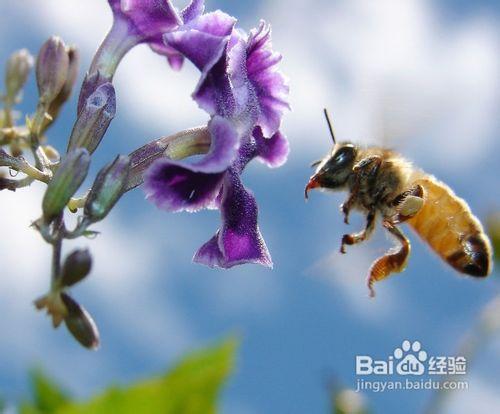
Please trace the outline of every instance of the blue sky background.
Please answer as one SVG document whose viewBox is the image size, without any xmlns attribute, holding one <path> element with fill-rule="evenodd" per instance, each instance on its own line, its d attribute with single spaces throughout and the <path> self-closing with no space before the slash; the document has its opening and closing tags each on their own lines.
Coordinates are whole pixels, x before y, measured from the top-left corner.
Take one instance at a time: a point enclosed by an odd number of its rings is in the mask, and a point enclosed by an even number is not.
<svg viewBox="0 0 500 414">
<path fill-rule="evenodd" d="M 329 384 L 333 378 L 349 388 L 355 386 L 354 358 L 359 353 L 385 359 L 405 339 L 419 340 L 430 355 L 451 355 L 486 303 L 498 293 L 497 273 L 483 282 L 461 277 L 443 263 L 406 228 L 414 247 L 406 272 L 376 286 L 377 299 L 368 299 L 364 278 L 371 262 L 391 246 L 391 241 L 379 229 L 372 240 L 341 257 L 337 252 L 342 234 L 362 227 L 362 219 L 356 216 L 346 228 L 337 207 L 346 195 L 313 193 L 307 205 L 303 199 L 303 188 L 310 174 L 309 163 L 328 152 L 329 140 L 321 111 L 326 105 L 333 114 L 337 137 L 363 143 L 379 143 L 395 147 L 420 166 L 451 185 L 481 219 L 499 208 L 498 163 L 500 124 L 500 7 L 493 1 L 464 2 L 419 0 L 397 1 L 207 1 L 207 10 L 222 9 L 240 18 L 240 26 L 249 31 L 262 17 L 273 24 L 274 47 L 284 54 L 283 70 L 290 78 L 293 110 L 283 122 L 292 150 L 287 165 L 274 171 L 254 162 L 244 174 L 244 183 L 255 192 L 260 208 L 260 226 L 276 265 L 273 271 L 251 265 L 226 271 L 214 270 L 190 263 L 194 251 L 215 232 L 219 224 L 218 211 L 194 214 L 167 214 L 145 201 L 141 189 L 125 196 L 108 220 L 95 227 L 103 233 L 94 241 L 79 240 L 73 245 L 89 246 L 96 257 L 92 276 L 73 292 L 95 317 L 102 333 L 102 347 L 96 354 L 79 348 L 64 330 L 53 331 L 47 318 L 33 310 L 32 300 L 46 290 L 49 282 L 49 249 L 27 225 L 40 214 L 42 188 L 1 194 L 0 217 L 2 264 L 0 282 L 0 395 L 15 402 L 27 393 L 27 369 L 38 364 L 76 395 L 86 397 L 113 383 L 124 384 L 160 372 L 185 353 L 236 332 L 242 339 L 237 369 L 223 397 L 224 414 L 283 413 L 327 413 Z M 93 161 L 93 172 L 118 153 L 127 153 L 149 140 L 206 122 L 206 115 L 189 99 L 199 74 L 189 64 L 179 73 L 171 72 L 162 58 L 139 46 L 126 57 L 116 76 L 118 114 Z M 3 62 L 17 48 L 27 47 L 34 55 L 45 38 L 55 33 L 80 46 L 82 58 L 81 78 L 112 19 L 105 0 L 1 1 L 0 6 L 0 57 Z M 492 412 L 500 406 L 500 339 L 485 343 L 479 358 L 469 370 L 470 390 L 450 395 L 446 413 Z M 429 391 L 365 393 L 375 413 L 420 412 L 430 397 Z M 74 120 L 75 97 L 49 135 L 54 145 L 63 150 Z M 21 110 L 33 111 L 36 88 L 32 77 Z"/>
</svg>

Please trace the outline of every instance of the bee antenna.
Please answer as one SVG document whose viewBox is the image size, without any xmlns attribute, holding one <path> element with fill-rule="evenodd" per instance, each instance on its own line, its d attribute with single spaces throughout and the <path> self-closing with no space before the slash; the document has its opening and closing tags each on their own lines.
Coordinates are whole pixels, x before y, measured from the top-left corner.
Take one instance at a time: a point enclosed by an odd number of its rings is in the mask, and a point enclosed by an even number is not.
<svg viewBox="0 0 500 414">
<path fill-rule="evenodd" d="M 329 116 L 328 110 L 325 107 L 324 109 L 324 113 L 328 126 L 334 145 L 336 144 L 336 143 L 333 126 L 331 120 Z"/>
</svg>

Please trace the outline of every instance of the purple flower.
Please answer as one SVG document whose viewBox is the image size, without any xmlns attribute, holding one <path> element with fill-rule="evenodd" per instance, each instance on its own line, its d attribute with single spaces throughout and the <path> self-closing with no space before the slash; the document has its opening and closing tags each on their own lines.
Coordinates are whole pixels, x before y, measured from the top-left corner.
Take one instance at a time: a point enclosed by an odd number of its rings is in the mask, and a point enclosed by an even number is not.
<svg viewBox="0 0 500 414">
<path fill-rule="evenodd" d="M 171 211 L 196 211 L 203 208 L 220 208 L 223 224 L 213 237 L 198 250 L 193 261 L 215 267 L 229 268 L 240 263 L 256 263 L 272 267 L 272 260 L 258 226 L 258 208 L 254 195 L 241 183 L 240 176 L 247 164 L 255 158 L 272 167 L 278 167 L 286 161 L 289 149 L 285 136 L 279 131 L 284 110 L 288 108 L 288 86 L 284 77 L 276 68 L 282 57 L 271 49 L 270 27 L 262 22 L 258 29 L 252 30 L 248 36 L 235 28 L 236 20 L 223 12 L 218 11 L 205 14 L 197 14 L 176 29 L 167 31 L 163 37 L 165 45 L 190 60 L 202 73 L 193 95 L 198 105 L 210 114 L 211 119 L 208 126 L 211 139 L 210 149 L 206 155 L 194 162 L 187 160 L 180 161 L 164 158 L 155 161 L 144 176 L 146 196 L 159 207 Z"/>
<path fill-rule="evenodd" d="M 113 12 L 116 26 L 123 22 L 127 27 L 128 36 L 136 39 L 136 44 L 141 43 L 147 43 L 154 51 L 167 57 L 171 66 L 175 69 L 180 69 L 183 62 L 183 58 L 181 54 L 163 42 L 162 37 L 164 33 L 169 32 L 190 21 L 201 15 L 204 9 L 204 2 L 201 0 L 193 0 L 186 8 L 179 12 L 172 4 L 170 0 L 108 0 Z"/>
<path fill-rule="evenodd" d="M 288 98 L 289 88 L 282 74 L 276 70 L 276 66 L 281 61 L 282 56 L 272 50 L 270 38 L 271 34 L 270 26 L 261 21 L 259 28 L 251 31 L 248 41 L 246 67 L 249 79 L 255 90 L 259 103 L 260 110 L 257 123 L 262 129 L 264 137 L 269 137 L 275 134 L 279 130 L 283 114 L 286 109 L 290 109 L 288 102 Z"/>
</svg>

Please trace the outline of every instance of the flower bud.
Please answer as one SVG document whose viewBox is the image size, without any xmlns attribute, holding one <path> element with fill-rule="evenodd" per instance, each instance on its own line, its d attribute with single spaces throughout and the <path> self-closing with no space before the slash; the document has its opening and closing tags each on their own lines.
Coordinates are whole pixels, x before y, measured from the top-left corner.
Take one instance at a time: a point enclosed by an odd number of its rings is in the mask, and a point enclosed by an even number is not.
<svg viewBox="0 0 500 414">
<path fill-rule="evenodd" d="M 65 293 L 61 293 L 61 298 L 67 309 L 67 315 L 64 320 L 67 328 L 76 340 L 86 348 L 95 349 L 99 348 L 99 333 L 96 325 L 89 313 L 80 305 L 68 295 Z"/>
<path fill-rule="evenodd" d="M 78 74 L 79 58 L 79 51 L 73 46 L 65 48 L 69 59 L 68 71 L 66 76 L 66 80 L 62 88 L 58 94 L 51 102 L 49 107 L 47 111 L 54 120 L 59 113 L 62 106 L 68 100 L 71 95 Z M 51 124 L 47 121 L 47 125 Z"/>
<path fill-rule="evenodd" d="M 14 52 L 10 57 L 7 63 L 5 78 L 6 92 L 7 98 L 13 102 L 20 92 L 25 84 L 34 62 L 34 59 L 27 49 L 21 49 L 21 50 Z"/>
<path fill-rule="evenodd" d="M 100 71 L 96 71 L 91 74 L 87 73 L 81 86 L 79 95 L 78 99 L 77 110 L 78 115 L 82 110 L 86 104 L 87 100 L 92 93 L 100 86 L 104 84 L 112 81 L 112 77 L 102 75 Z"/>
<path fill-rule="evenodd" d="M 114 86 L 108 82 L 98 87 L 87 99 L 85 105 L 79 113 L 76 122 L 72 131 L 68 147 L 68 151 L 77 148 L 86 148 L 90 154 L 93 153 L 99 144 L 116 112 L 116 100 Z"/>
<path fill-rule="evenodd" d="M 46 223 L 49 223 L 57 217 L 63 210 L 71 198 L 75 193 L 83 182 L 87 175 L 90 162 L 90 157 L 86 149 L 77 149 L 67 154 L 61 162 L 51 181 L 49 182 L 42 202 L 43 216 Z"/>
<path fill-rule="evenodd" d="M 65 44 L 59 37 L 53 36 L 46 41 L 42 46 L 38 55 L 36 65 L 36 75 L 40 101 L 49 104 L 59 94 L 66 82 L 69 68 L 69 59 Z"/>
<path fill-rule="evenodd" d="M 92 258 L 88 249 L 77 249 L 68 255 L 65 260 L 63 265 L 61 277 L 59 281 L 59 286 L 64 288 L 69 287 L 74 285 L 86 277 L 90 272 L 92 264 Z"/>
<path fill-rule="evenodd" d="M 130 169 L 130 159 L 128 156 L 120 155 L 111 163 L 106 166 L 99 172 L 87 198 L 84 210 L 85 215 L 93 221 L 97 221 L 101 220 L 106 216 L 116 203 L 124 192 L 125 187 L 127 183 Z"/>
</svg>

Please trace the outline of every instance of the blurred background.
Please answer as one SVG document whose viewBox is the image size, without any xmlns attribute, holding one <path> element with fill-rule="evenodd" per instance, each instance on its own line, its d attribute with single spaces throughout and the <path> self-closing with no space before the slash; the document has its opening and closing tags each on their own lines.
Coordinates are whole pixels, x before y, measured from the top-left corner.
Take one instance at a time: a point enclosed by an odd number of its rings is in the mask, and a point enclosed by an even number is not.
<svg viewBox="0 0 500 414">
<path fill-rule="evenodd" d="M 272 23 L 274 49 L 283 53 L 282 70 L 290 77 L 292 110 L 285 118 L 283 128 L 292 145 L 287 165 L 273 171 L 256 162 L 248 166 L 243 182 L 254 191 L 260 207 L 260 226 L 274 260 L 274 271 L 251 265 L 224 271 L 191 264 L 192 253 L 215 233 L 220 221 L 218 212 L 168 214 L 145 201 L 142 189 L 126 195 L 109 218 L 95 228 L 103 233 L 96 240 L 84 241 L 94 253 L 95 265 L 91 277 L 75 289 L 74 294 L 93 314 L 101 330 L 102 346 L 97 352 L 85 351 L 63 329 L 52 331 L 48 318 L 35 311 L 31 301 L 48 289 L 50 249 L 28 225 L 39 216 L 43 186 L 0 195 L 0 394 L 12 403 L 26 395 L 29 367 L 39 366 L 77 396 L 85 398 L 112 384 L 125 384 L 161 372 L 187 352 L 236 332 L 242 340 L 236 371 L 222 397 L 223 414 L 286 413 L 328 413 L 332 385 L 356 387 L 355 355 L 362 354 L 385 359 L 404 339 L 419 340 L 430 355 L 452 355 L 484 307 L 499 291 L 498 273 L 482 281 L 462 277 L 444 264 L 408 230 L 413 249 L 406 272 L 376 285 L 377 297 L 370 301 L 365 284 L 366 273 L 372 261 L 391 247 L 392 241 L 379 229 L 371 241 L 350 249 L 345 257 L 337 254 L 342 234 L 362 228 L 363 219 L 355 215 L 347 228 L 337 207 L 346 195 L 314 192 L 306 205 L 302 191 L 311 173 L 308 164 L 324 155 L 331 146 L 321 108 L 330 108 L 338 138 L 365 144 L 383 144 L 399 150 L 419 166 L 449 184 L 481 220 L 500 208 L 499 176 L 500 126 L 500 4 L 493 0 L 464 1 L 438 0 L 370 0 L 251 1 L 207 0 L 207 10 L 221 9 L 239 18 L 239 26 L 249 31 L 262 18 Z M 93 161 L 94 172 L 118 153 L 126 153 L 156 138 L 204 123 L 208 118 L 189 97 L 200 75 L 188 62 L 179 74 L 170 70 L 164 59 L 141 45 L 127 55 L 115 78 L 119 111 Z M 13 51 L 26 46 L 34 55 L 46 38 L 55 33 L 81 49 L 81 79 L 97 46 L 111 24 L 111 14 L 106 0 L 1 0 L 0 5 L 0 61 L 4 62 Z M 495 412 L 500 406 L 500 338 L 485 342 L 468 372 L 469 390 L 450 394 L 443 409 L 445 413 Z M 390 391 L 364 394 L 374 413 L 419 412 L 425 407 L 433 391 Z M 55 146 L 64 150 L 75 115 L 75 95 L 49 136 Z M 32 77 L 21 109 L 30 112 L 35 108 L 36 88 Z"/>
</svg>

